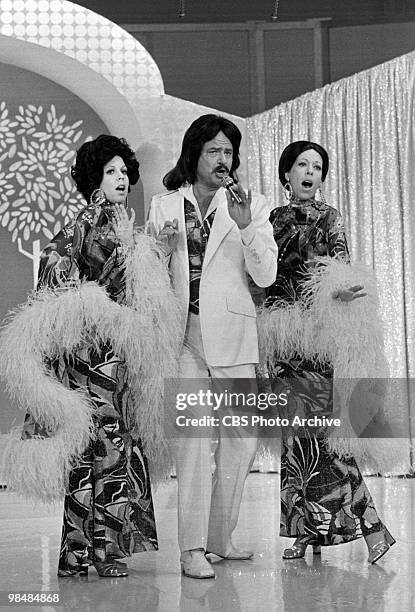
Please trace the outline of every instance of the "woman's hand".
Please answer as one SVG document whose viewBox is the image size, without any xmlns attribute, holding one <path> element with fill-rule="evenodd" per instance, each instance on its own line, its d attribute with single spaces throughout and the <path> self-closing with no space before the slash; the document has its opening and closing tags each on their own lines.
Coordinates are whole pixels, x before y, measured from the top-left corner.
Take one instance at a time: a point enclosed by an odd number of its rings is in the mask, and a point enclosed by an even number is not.
<svg viewBox="0 0 415 612">
<path fill-rule="evenodd" d="M 335 291 L 332 295 L 333 299 L 339 299 L 343 302 L 350 302 L 356 299 L 364 297 L 368 294 L 363 291 L 364 287 L 360 285 L 356 285 L 346 289 L 342 289 Z"/>
<path fill-rule="evenodd" d="M 132 208 L 130 218 L 127 211 L 123 205 L 119 204 L 114 204 L 113 213 L 113 226 L 116 236 L 120 241 L 123 244 L 127 246 L 134 246 L 133 229 L 135 218 L 135 212 Z"/>
<path fill-rule="evenodd" d="M 158 242 L 161 244 L 166 255 L 168 257 L 177 246 L 179 237 L 178 226 L 178 219 L 174 218 L 173 221 L 165 221 L 164 225 L 162 229 L 159 233 L 157 237 Z"/>
</svg>

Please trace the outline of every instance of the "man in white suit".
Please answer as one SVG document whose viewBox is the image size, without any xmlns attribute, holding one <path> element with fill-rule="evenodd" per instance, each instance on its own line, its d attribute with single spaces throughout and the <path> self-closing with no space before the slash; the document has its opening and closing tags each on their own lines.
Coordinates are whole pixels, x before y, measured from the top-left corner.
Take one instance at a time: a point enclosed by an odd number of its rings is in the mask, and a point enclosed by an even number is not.
<svg viewBox="0 0 415 612">
<path fill-rule="evenodd" d="M 277 270 L 277 250 L 269 220 L 269 209 L 263 196 L 246 195 L 240 184 L 234 187 L 239 199 L 223 187 L 223 180 L 228 176 L 236 180 L 235 172 L 239 165 L 240 130 L 231 121 L 216 115 L 204 115 L 193 122 L 185 134 L 180 157 L 176 165 L 164 178 L 163 182 L 169 192 L 156 195 L 152 200 L 149 215 L 149 228 L 165 242 L 173 286 L 182 307 L 182 327 L 183 345 L 180 360 L 180 378 L 240 379 L 255 379 L 255 365 L 258 361 L 258 346 L 255 308 L 248 286 L 249 275 L 261 288 L 274 283 Z M 184 437 L 174 445 L 178 484 L 178 528 L 182 570 L 188 576 L 196 578 L 214 578 L 214 572 L 205 555 L 211 553 L 227 559 L 250 559 L 254 553 L 235 549 L 230 538 L 237 523 L 244 483 L 256 453 L 256 438 L 243 437 L 235 430 L 229 436 L 221 429 L 215 456 L 216 467 L 212 484 L 210 439 L 206 437 Z M 197 406 L 192 413 L 197 416 Z"/>
</svg>

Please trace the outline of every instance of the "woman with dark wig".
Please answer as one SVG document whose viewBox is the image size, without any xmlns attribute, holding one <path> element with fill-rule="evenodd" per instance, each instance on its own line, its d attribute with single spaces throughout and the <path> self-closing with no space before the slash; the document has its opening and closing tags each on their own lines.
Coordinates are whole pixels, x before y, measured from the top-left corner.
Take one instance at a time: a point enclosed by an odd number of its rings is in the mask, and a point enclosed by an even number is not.
<svg viewBox="0 0 415 612">
<path fill-rule="evenodd" d="M 86 574 L 91 563 L 101 577 L 124 577 L 128 575 L 126 564 L 118 560 L 136 552 L 158 549 L 147 457 L 157 460 L 164 447 L 161 396 L 164 376 L 174 375 L 176 310 L 164 257 L 153 239 L 133 229 L 134 212 L 126 209 L 128 191 L 139 178 L 139 162 L 125 140 L 109 135 L 102 135 L 80 147 L 71 176 L 88 204 L 70 224 L 63 228 L 41 254 L 37 294 L 15 316 L 3 332 L 1 341 L 6 357 L 1 373 L 27 413 L 23 439 L 8 446 L 8 482 L 23 494 L 49 501 L 65 494 L 63 525 L 58 572 L 59 577 Z"/>
<path fill-rule="evenodd" d="M 278 273 L 275 283 L 266 290 L 267 298 L 260 322 L 261 335 L 268 362 L 268 369 L 276 384 L 288 384 L 292 391 L 286 415 L 291 426 L 283 428 L 281 467 L 281 536 L 296 538 L 294 544 L 283 552 L 283 559 L 296 559 L 304 557 L 307 546 L 312 545 L 315 554 L 320 552 L 320 546 L 329 546 L 351 541 L 363 536 L 368 547 L 370 563 L 375 563 L 395 541 L 378 517 L 374 504 L 353 455 L 353 447 L 358 449 L 361 441 L 349 431 L 335 432 L 333 438 L 327 428 L 316 420 L 316 427 L 303 426 L 308 418 L 333 414 L 333 373 L 344 380 L 374 376 L 370 369 L 382 351 L 382 346 L 374 346 L 380 337 L 374 325 L 377 318 L 372 297 L 375 292 L 370 279 L 358 274 L 350 263 L 346 238 L 340 213 L 321 198 L 317 200 L 315 196 L 327 174 L 329 163 L 328 154 L 320 145 L 307 141 L 298 141 L 286 146 L 279 161 L 279 178 L 288 199 L 288 205 L 275 208 L 270 217 L 279 251 Z M 346 414 L 342 413 L 345 427 L 347 421 Z"/>
</svg>

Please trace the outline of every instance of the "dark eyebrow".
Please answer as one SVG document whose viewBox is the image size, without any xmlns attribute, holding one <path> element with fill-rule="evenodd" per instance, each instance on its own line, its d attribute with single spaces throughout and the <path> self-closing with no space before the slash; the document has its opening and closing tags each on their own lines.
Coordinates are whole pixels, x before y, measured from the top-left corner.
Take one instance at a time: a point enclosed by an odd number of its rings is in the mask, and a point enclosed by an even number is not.
<svg viewBox="0 0 415 612">
<path fill-rule="evenodd" d="M 233 148 L 231 146 L 223 147 L 219 145 L 214 146 L 213 144 L 212 146 L 208 147 L 208 150 L 219 150 L 223 148 L 224 148 L 225 151 L 233 151 Z"/>
<path fill-rule="evenodd" d="M 305 162 L 309 162 L 309 160 L 305 157 L 300 157 L 298 160 L 298 162 L 305 161 Z M 317 161 L 312 161 L 311 163 L 320 165 L 321 167 L 322 163 L 322 162 L 315 160 Z"/>
</svg>

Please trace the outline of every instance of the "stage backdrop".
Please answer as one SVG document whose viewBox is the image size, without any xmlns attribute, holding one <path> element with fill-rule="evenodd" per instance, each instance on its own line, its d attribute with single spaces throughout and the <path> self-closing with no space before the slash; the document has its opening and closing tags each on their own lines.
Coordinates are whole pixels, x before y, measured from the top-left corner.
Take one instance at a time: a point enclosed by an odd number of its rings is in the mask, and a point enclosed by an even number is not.
<svg viewBox="0 0 415 612">
<path fill-rule="evenodd" d="M 411 53 L 305 95 L 248 119 L 247 123 L 249 180 L 251 187 L 265 194 L 273 207 L 285 204 L 283 192 L 278 180 L 278 161 L 283 148 L 294 140 L 307 139 L 320 143 L 329 151 L 330 167 L 324 188 L 327 201 L 341 212 L 344 217 L 353 259 L 363 262 L 373 267 L 378 279 L 381 312 L 385 325 L 386 350 L 392 377 L 415 377 L 415 224 L 414 205 L 415 183 L 415 53 Z M 408 403 L 408 430 L 411 434 L 411 421 L 415 416 L 415 397 L 411 394 Z"/>
</svg>

